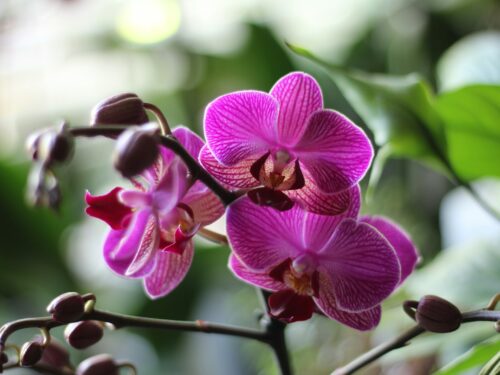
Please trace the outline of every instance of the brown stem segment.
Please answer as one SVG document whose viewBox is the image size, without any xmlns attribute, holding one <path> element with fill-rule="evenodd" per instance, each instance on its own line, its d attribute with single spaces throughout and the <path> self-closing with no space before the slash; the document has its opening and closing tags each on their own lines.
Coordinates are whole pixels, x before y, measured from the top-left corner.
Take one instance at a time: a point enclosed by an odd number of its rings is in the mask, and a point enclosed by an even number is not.
<svg viewBox="0 0 500 375">
<path fill-rule="evenodd" d="M 166 118 L 162 112 L 158 107 L 153 104 L 149 103 L 144 103 L 143 105 L 145 109 L 146 109 L 152 112 L 155 116 L 160 125 L 162 132 L 163 135 L 172 135 L 171 130 L 168 122 Z"/>
<path fill-rule="evenodd" d="M 93 320 L 112 324 L 117 329 L 128 327 L 151 328 L 178 331 L 198 332 L 220 334 L 251 339 L 267 344 L 272 347 L 275 353 L 282 375 L 292 375 L 284 336 L 285 324 L 273 319 L 267 320 L 263 325 L 264 330 L 221 324 L 199 320 L 193 322 L 189 321 L 179 321 L 133 316 L 114 313 L 98 310 L 94 310 L 84 314 L 78 321 Z M 10 335 L 19 330 L 30 328 L 40 328 L 49 330 L 67 324 L 55 321 L 52 317 L 37 317 L 17 320 L 6 324 L 0 328 L 0 348 L 2 351 Z M 57 372 L 50 372 L 54 374 L 68 374 L 60 370 Z M 6 369 L 11 367 L 7 365 Z"/>
<path fill-rule="evenodd" d="M 358 370 L 370 364 L 379 358 L 393 350 L 406 346 L 410 340 L 427 331 L 418 325 L 416 325 L 399 336 L 374 348 L 358 357 L 348 364 L 335 370 L 331 375 L 349 375 L 354 373 Z M 496 322 L 500 320 L 500 311 L 482 310 L 484 309 L 462 313 L 462 323 L 465 323 L 481 321 L 487 321 Z"/>
</svg>

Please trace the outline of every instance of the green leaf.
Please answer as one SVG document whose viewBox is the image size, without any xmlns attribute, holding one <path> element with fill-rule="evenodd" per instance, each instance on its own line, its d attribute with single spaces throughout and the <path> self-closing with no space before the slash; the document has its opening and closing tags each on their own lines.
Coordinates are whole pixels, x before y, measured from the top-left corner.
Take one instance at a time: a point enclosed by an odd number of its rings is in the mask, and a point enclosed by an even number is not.
<svg viewBox="0 0 500 375">
<path fill-rule="evenodd" d="M 492 85 L 473 85 L 451 92 L 446 93 L 437 97 L 435 106 L 443 121 L 448 147 L 448 157 L 454 170 L 461 179 L 468 181 L 488 176 L 500 177 L 500 86 Z"/>
<path fill-rule="evenodd" d="M 324 62 L 306 50 L 299 47 L 288 45 L 294 52 L 324 67 L 330 76 L 353 107 L 373 133 L 376 144 L 381 147 L 389 145 L 393 157 L 406 157 L 426 162 L 434 166 L 444 167 L 443 153 L 446 147 L 441 120 L 433 108 L 431 92 L 427 83 L 415 73 L 404 76 L 395 76 L 360 72 Z"/>
<path fill-rule="evenodd" d="M 462 374 L 467 371 L 483 365 L 496 355 L 500 350 L 500 338 L 498 336 L 478 344 L 468 351 L 438 371 L 433 374 L 436 375 L 457 375 Z"/>
</svg>

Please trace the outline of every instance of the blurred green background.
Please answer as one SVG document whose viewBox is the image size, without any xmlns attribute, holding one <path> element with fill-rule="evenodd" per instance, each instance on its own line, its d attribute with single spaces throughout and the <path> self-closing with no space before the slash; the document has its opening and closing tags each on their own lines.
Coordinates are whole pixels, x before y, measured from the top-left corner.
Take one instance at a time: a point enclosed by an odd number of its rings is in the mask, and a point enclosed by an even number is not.
<svg viewBox="0 0 500 375">
<path fill-rule="evenodd" d="M 79 140 L 73 162 L 58 169 L 65 200 L 60 215 L 25 205 L 25 186 L 29 165 L 24 149 L 24 140 L 31 131 L 56 124 L 63 117 L 75 125 L 87 124 L 91 107 L 103 98 L 121 92 L 133 92 L 162 108 L 171 124 L 183 124 L 202 134 L 203 107 L 217 96 L 234 90 L 253 89 L 268 91 L 279 77 L 297 68 L 314 74 L 323 88 L 326 107 L 342 111 L 363 127 L 364 124 L 325 73 L 287 50 L 284 41 L 304 46 L 325 60 L 373 72 L 396 74 L 421 73 L 439 93 L 473 83 L 500 84 L 500 2 L 492 0 L 213 0 L 1 0 L 0 7 L 0 322 L 43 314 L 46 304 L 56 295 L 71 290 L 96 293 L 99 307 L 119 312 L 174 319 L 202 319 L 254 326 L 259 305 L 254 290 L 233 278 L 226 266 L 229 250 L 199 241 L 193 266 L 183 284 L 170 295 L 156 302 L 148 301 L 138 281 L 120 279 L 105 267 L 100 252 L 107 225 L 84 216 L 84 190 L 101 194 L 116 185 L 127 185 L 114 173 L 109 159 L 113 146 L 110 140 Z M 399 292 L 385 303 L 382 324 L 372 333 L 358 333 L 320 317 L 290 326 L 288 336 L 297 374 L 326 374 L 378 343 L 393 336 L 411 324 L 400 307 L 402 300 L 433 293 L 446 297 L 463 308 L 480 308 L 500 289 L 500 227 L 463 189 L 455 187 L 447 178 L 422 165 L 408 160 L 389 160 L 372 198 L 365 202 L 363 211 L 385 215 L 399 222 L 414 238 L 423 256 L 419 269 Z M 86 352 L 71 352 L 75 362 L 94 353 L 108 352 L 137 364 L 141 375 L 170 374 L 276 374 L 270 350 L 257 344 L 226 337 L 126 329 L 107 333 L 103 341 Z M 494 333 L 489 324 L 472 324 L 452 334 L 420 337 L 411 347 L 393 353 L 360 374 L 428 374 Z M 473 185 L 492 206 L 500 207 L 500 180 L 482 179 Z M 34 332 L 14 336 L 20 344 Z"/>
</svg>

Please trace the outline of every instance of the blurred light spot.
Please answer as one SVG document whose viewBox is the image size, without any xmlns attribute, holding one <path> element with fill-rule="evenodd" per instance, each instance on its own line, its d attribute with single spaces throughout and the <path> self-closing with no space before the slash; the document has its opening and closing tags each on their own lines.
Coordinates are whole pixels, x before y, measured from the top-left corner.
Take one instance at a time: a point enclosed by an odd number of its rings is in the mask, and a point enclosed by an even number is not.
<svg viewBox="0 0 500 375">
<path fill-rule="evenodd" d="M 181 16 L 180 9 L 176 0 L 132 0 L 124 5 L 117 18 L 117 32 L 126 40 L 134 43 L 143 44 L 151 44 L 160 42 L 174 35 L 179 28 Z"/>
</svg>

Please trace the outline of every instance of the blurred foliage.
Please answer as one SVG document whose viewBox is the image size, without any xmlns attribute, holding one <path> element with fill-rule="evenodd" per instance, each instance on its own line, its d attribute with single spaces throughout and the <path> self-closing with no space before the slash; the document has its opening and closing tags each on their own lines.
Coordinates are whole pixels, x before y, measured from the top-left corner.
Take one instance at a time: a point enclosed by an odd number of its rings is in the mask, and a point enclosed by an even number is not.
<svg viewBox="0 0 500 375">
<path fill-rule="evenodd" d="M 471 349 L 445 367 L 434 373 L 434 375 L 458 375 L 463 374 L 472 369 L 477 368 L 485 364 L 491 358 L 499 354 L 500 352 L 500 339 L 497 337 L 482 342 L 475 346 Z"/>
<path fill-rule="evenodd" d="M 326 374 L 378 343 L 393 337 L 410 324 L 400 307 L 402 300 L 436 292 L 465 307 L 480 307 L 498 289 L 500 264 L 499 225 L 475 212 L 472 218 L 465 198 L 447 199 L 456 193 L 443 172 L 448 167 L 441 158 L 445 154 L 455 172 L 468 182 L 487 176 L 500 177 L 500 99 L 499 50 L 500 4 L 496 0 L 398 1 L 311 1 L 304 5 L 297 1 L 212 2 L 179 1 L 180 22 L 176 34 L 156 43 L 137 42 L 115 27 L 123 6 L 134 1 L 108 2 L 70 0 L 0 1 L 0 160 L 1 226 L 0 318 L 4 321 L 42 313 L 50 298 L 67 290 L 97 291 L 99 306 L 120 312 L 175 319 L 206 319 L 256 326 L 254 311 L 259 305 L 254 291 L 231 276 L 226 267 L 228 249 L 199 243 L 193 265 L 185 281 L 172 294 L 158 301 L 148 301 L 137 282 L 119 279 L 104 267 L 99 250 L 107 228 L 83 217 L 83 190 L 102 193 L 119 181 L 108 162 L 109 142 L 80 141 L 74 163 L 57 171 L 63 184 L 64 204 L 59 215 L 26 207 L 23 190 L 29 169 L 21 151 L 24 135 L 65 115 L 74 123 L 85 123 L 92 104 L 116 91 L 136 91 L 146 100 L 159 105 L 173 125 L 183 123 L 201 133 L 204 107 L 217 96 L 233 90 L 254 89 L 268 91 L 279 77 L 298 67 L 314 73 L 324 90 L 325 106 L 345 113 L 367 130 L 380 147 L 371 174 L 372 195 L 363 208 L 364 213 L 383 214 L 399 222 L 414 237 L 423 257 L 419 271 L 408 280 L 408 284 L 384 304 L 384 316 L 380 327 L 370 334 L 355 332 L 321 317 L 292 325 L 287 334 L 298 374 Z M 83 353 L 71 352 L 75 359 L 103 350 L 137 362 L 142 375 L 165 373 L 174 374 L 234 374 L 276 374 L 272 355 L 266 346 L 223 337 L 138 330 L 107 332 L 103 343 Z M 438 369 L 492 334 L 491 326 L 476 324 L 449 335 L 430 335 L 418 338 L 409 347 L 393 353 L 383 361 L 359 372 L 366 375 L 392 373 L 423 375 Z M 338 87 L 320 70 L 289 52 L 283 41 L 318 50 L 317 55 L 330 66 L 330 75 Z M 481 344 L 450 366 L 482 365 L 488 359 Z M 484 197 L 491 203 L 500 200 L 498 184 Z M 442 251 L 442 243 L 453 242 L 453 235 L 462 242 Z M 137 14 L 154 23 L 154 13 Z M 146 26 L 136 19 L 127 28 Z M 323 32 L 338 21 L 337 31 Z M 143 7 L 163 0 L 142 1 Z M 477 224 L 482 230 L 469 233 Z M 450 220 L 465 217 L 463 222 Z"/>
</svg>

